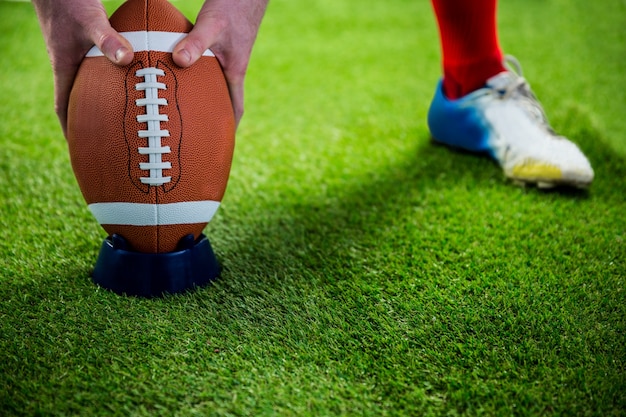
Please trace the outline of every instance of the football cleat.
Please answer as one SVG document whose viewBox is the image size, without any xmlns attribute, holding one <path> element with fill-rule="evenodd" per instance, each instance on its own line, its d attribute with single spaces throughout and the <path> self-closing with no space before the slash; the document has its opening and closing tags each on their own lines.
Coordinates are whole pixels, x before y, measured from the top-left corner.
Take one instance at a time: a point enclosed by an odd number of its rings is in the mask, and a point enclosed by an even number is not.
<svg viewBox="0 0 626 417">
<path fill-rule="evenodd" d="M 521 66 L 515 58 L 507 56 L 505 62 L 509 70 L 498 74 L 487 80 L 486 86 L 456 100 L 450 100 L 445 96 L 440 80 L 428 114 L 428 124 L 433 140 L 438 143 L 474 152 L 486 153 L 496 160 L 503 169 L 505 176 L 519 184 L 535 184 L 540 188 L 548 188 L 563 185 L 585 188 L 593 181 L 594 173 L 589 161 L 576 145 L 564 137 L 556 134 L 549 124 L 545 112 L 522 75 Z"/>
</svg>

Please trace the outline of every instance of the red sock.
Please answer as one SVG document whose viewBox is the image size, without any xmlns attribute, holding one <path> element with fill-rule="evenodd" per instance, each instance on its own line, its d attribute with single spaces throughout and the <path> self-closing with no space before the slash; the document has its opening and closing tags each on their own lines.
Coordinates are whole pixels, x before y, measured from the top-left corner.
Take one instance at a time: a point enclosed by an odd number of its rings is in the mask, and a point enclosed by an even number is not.
<svg viewBox="0 0 626 417">
<path fill-rule="evenodd" d="M 443 59 L 443 88 L 447 98 L 456 99 L 484 86 L 487 79 L 505 70 L 502 62 L 503 56 L 498 42 L 496 20 L 496 6 L 497 0 L 432 0 L 438 23 Z"/>
</svg>

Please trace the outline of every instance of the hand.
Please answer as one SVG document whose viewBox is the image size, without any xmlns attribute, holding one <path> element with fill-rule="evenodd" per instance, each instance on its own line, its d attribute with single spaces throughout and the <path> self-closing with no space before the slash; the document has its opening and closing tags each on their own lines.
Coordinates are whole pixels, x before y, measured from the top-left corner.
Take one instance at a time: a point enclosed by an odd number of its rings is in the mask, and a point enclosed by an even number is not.
<svg viewBox="0 0 626 417">
<path fill-rule="evenodd" d="M 188 67 L 196 61 L 206 49 L 210 49 L 215 54 L 223 69 L 228 86 L 237 124 L 238 124 L 244 112 L 244 80 L 252 48 L 267 5 L 268 0 L 206 0 L 200 11 L 194 28 L 173 50 L 173 59 L 176 64 L 182 67 Z"/>
<path fill-rule="evenodd" d="M 53 69 L 55 89 L 55 109 L 65 136 L 67 136 L 67 110 L 70 93 L 76 73 L 85 54 L 95 44 L 109 60 L 118 65 L 129 65 L 134 57 L 131 44 L 110 26 L 106 12 L 100 0 L 32 0 L 36 10 Z M 199 13 L 195 27 L 175 48 L 173 58 L 176 64 L 182 67 L 187 67 L 193 64 L 205 50 L 210 48 L 220 62 L 225 73 L 237 124 L 243 115 L 243 84 L 251 52 L 268 0 L 206 0 Z"/>
<path fill-rule="evenodd" d="M 67 136 L 67 110 L 70 93 L 76 73 L 85 54 L 95 44 L 113 64 L 126 65 L 132 61 L 133 57 L 132 47 L 128 41 L 120 35 L 110 26 L 106 12 L 100 0 L 32 0 L 39 19 L 40 25 L 50 58 L 54 75 L 55 95 L 55 109 L 65 136 Z"/>
</svg>

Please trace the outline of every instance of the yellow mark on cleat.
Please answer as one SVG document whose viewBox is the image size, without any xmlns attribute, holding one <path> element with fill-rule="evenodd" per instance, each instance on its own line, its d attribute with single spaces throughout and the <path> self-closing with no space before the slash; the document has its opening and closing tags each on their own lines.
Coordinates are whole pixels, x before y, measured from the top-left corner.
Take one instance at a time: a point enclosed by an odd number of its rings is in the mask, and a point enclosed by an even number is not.
<svg viewBox="0 0 626 417">
<path fill-rule="evenodd" d="M 549 164 L 527 161 L 523 163 L 515 166 L 511 169 L 511 177 L 513 178 L 525 180 L 558 180 L 562 179 L 562 171 L 557 167 Z"/>
</svg>

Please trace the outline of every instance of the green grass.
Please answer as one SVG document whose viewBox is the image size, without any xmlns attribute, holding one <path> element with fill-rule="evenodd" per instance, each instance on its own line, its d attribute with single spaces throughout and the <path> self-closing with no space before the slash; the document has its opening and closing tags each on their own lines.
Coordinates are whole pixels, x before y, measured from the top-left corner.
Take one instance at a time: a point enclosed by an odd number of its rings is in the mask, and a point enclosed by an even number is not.
<svg viewBox="0 0 626 417">
<path fill-rule="evenodd" d="M 506 0 L 499 7 L 502 46 L 520 59 L 555 128 L 582 146 L 597 172 L 590 192 L 544 192 L 511 186 L 491 160 L 431 145 L 424 117 L 440 70 L 437 33 L 428 1 L 401 0 L 363 3 L 355 0 L 299 2 L 272 0 L 254 51 L 247 81 L 247 112 L 240 127 L 231 180 L 222 208 L 206 231 L 225 270 L 217 283 L 191 293 L 150 300 L 116 296 L 93 285 L 89 277 L 104 233 L 88 213 L 70 168 L 67 150 L 52 109 L 51 71 L 30 4 L 0 2 L 0 67 L 0 185 L 0 415 L 376 415 L 624 415 L 626 408 L 626 216 L 626 60 L 626 7 L 622 1 Z M 177 3 L 191 18 L 199 6 L 198 1 Z"/>
</svg>

